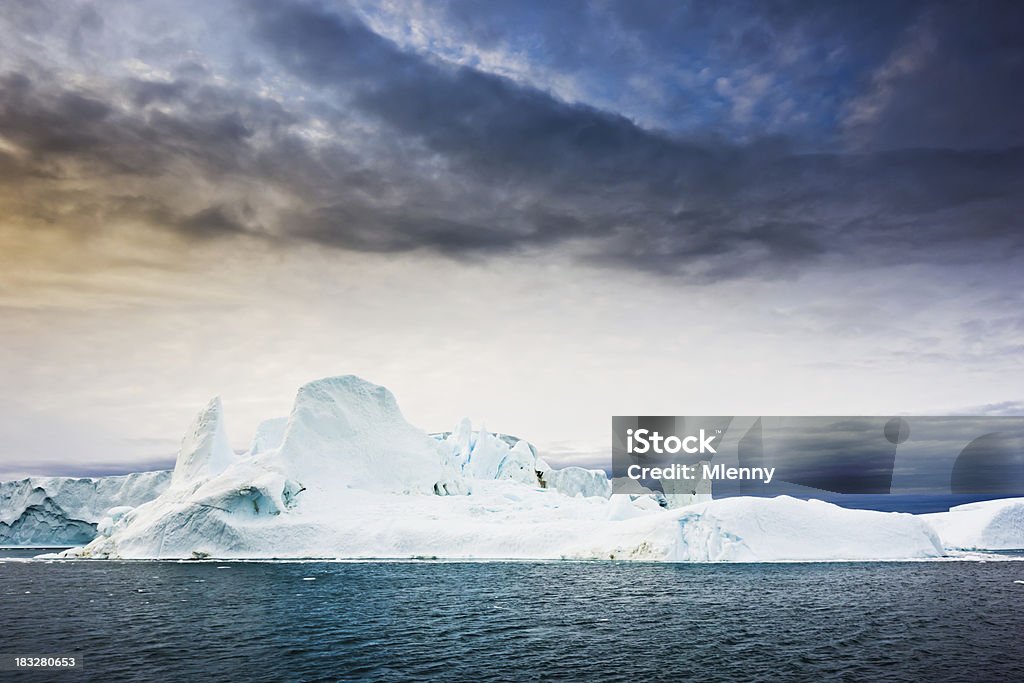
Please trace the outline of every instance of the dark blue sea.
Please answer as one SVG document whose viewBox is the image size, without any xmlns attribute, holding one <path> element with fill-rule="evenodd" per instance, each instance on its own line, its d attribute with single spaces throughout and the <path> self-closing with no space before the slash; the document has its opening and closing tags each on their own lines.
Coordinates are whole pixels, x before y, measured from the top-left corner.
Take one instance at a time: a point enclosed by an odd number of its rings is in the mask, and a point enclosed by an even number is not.
<svg viewBox="0 0 1024 683">
<path fill-rule="evenodd" d="M 0 674 L 2 681 L 165 681 L 496 680 L 733 681 L 1024 681 L 1024 583 L 1024 561 L 699 565 L 552 562 L 546 563 L 312 563 L 31 561 L 5 559 L 0 570 L 0 654 L 75 655 L 83 659 L 83 670 Z"/>
</svg>

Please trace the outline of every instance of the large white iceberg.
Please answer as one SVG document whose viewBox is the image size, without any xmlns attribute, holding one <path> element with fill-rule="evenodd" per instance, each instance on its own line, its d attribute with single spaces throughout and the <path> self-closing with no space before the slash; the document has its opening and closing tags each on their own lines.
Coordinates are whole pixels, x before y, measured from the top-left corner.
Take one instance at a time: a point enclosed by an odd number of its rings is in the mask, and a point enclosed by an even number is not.
<svg viewBox="0 0 1024 683">
<path fill-rule="evenodd" d="M 553 469 L 523 439 L 476 430 L 465 420 L 451 433 L 431 436 L 406 423 L 390 391 L 352 376 L 315 381 L 300 388 L 288 420 L 262 424 L 250 452 L 239 457 L 226 448 L 223 417 L 218 400 L 204 408 L 184 439 L 172 483 L 157 499 L 131 509 L 118 510 L 101 524 L 102 536 L 66 556 L 101 558 L 391 558 L 432 557 L 478 559 L 621 559 L 675 561 L 745 561 L 928 558 L 944 554 L 943 543 L 928 522 L 914 515 L 845 509 L 826 503 L 788 498 L 731 498 L 666 510 L 652 494 L 614 495 L 603 471 L 577 468 Z"/>
</svg>

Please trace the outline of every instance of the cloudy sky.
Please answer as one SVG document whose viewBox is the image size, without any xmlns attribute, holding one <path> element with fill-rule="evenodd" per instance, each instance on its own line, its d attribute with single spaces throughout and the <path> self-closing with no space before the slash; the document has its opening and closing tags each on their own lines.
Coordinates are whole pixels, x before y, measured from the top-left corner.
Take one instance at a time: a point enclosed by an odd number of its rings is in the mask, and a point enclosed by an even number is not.
<svg viewBox="0 0 1024 683">
<path fill-rule="evenodd" d="M 0 476 L 113 472 L 168 465 L 191 416 L 215 393 L 223 396 L 233 445 L 244 449 L 259 419 L 287 413 L 297 385 L 320 376 L 355 373 L 393 389 L 410 421 L 428 430 L 446 430 L 462 415 L 532 440 L 555 462 L 595 463 L 608 457 L 611 414 L 869 414 L 1024 411 L 1024 10 L 1020 3 L 614 2 L 64 2 L 0 0 Z"/>
</svg>

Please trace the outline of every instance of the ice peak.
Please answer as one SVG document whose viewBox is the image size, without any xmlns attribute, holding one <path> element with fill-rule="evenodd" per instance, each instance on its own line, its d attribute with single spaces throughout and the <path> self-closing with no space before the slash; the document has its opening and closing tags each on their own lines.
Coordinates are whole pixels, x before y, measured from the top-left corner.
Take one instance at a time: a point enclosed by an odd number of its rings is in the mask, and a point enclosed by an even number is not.
<svg viewBox="0 0 1024 683">
<path fill-rule="evenodd" d="M 214 396 L 194 419 L 182 440 L 172 477 L 172 486 L 178 486 L 202 482 L 220 473 L 237 459 L 229 444 L 224 425 L 222 403 L 219 396 Z"/>
<path fill-rule="evenodd" d="M 461 490 L 461 474 L 447 466 L 447 458 L 438 443 L 406 421 L 392 393 L 387 389 L 351 374 L 317 380 L 303 385 L 298 391 L 279 452 L 288 469 L 309 487 L 332 479 L 337 484 L 372 490 L 391 490 L 432 493 L 437 490 L 452 492 Z"/>
<path fill-rule="evenodd" d="M 292 432 L 306 428 L 314 428 L 321 433 L 338 437 L 380 429 L 384 425 L 400 425 L 404 427 L 411 427 L 405 420 L 392 393 L 383 386 L 374 384 L 354 375 L 344 375 L 316 380 L 303 385 L 298 390 L 284 438 L 285 444 L 289 441 Z"/>
<path fill-rule="evenodd" d="M 354 402 L 375 404 L 379 408 L 397 410 L 397 402 L 393 394 L 385 387 L 375 384 L 352 374 L 323 378 L 306 383 L 299 388 L 296 402 L 329 400 L 336 401 L 342 397 Z"/>
</svg>

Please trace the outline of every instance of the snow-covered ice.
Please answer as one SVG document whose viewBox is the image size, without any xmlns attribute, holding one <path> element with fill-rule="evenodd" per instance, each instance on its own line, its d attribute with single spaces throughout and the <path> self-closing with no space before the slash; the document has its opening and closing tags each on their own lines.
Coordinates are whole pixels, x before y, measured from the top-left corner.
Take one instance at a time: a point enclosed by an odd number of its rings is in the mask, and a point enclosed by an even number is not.
<svg viewBox="0 0 1024 683">
<path fill-rule="evenodd" d="M 546 485 L 568 496 L 600 497 L 605 498 L 611 496 L 612 490 L 611 483 L 603 471 L 576 467 L 567 467 L 562 469 L 550 469 L 543 473 L 542 478 Z"/>
<path fill-rule="evenodd" d="M 696 504 L 678 510 L 682 535 L 682 558 L 694 561 L 711 561 L 901 559 L 934 557 L 944 554 L 941 541 L 933 529 L 916 515 L 848 509 L 818 500 L 807 501 L 781 496 L 774 498 L 737 497 Z"/>
<path fill-rule="evenodd" d="M 215 396 L 196 417 L 183 439 L 172 477 L 172 486 L 180 487 L 192 483 L 197 484 L 219 474 L 238 458 L 230 446 L 223 422 L 223 410 L 220 398 Z"/>
<path fill-rule="evenodd" d="M 239 457 L 227 449 L 220 401 L 212 401 L 197 418 L 182 443 L 172 485 L 156 499 L 130 509 L 119 509 L 102 519 L 102 536 L 66 555 L 72 557 L 177 558 L 289 558 L 616 559 L 676 561 L 870 560 L 939 557 L 951 543 L 936 532 L 948 518 L 845 509 L 825 502 L 788 498 L 731 498 L 666 509 L 664 495 L 613 495 L 604 471 L 577 468 L 551 469 L 527 441 L 474 428 L 465 419 L 450 433 L 431 436 L 407 423 L 390 391 L 351 375 L 312 382 L 300 388 L 289 418 L 262 424 L 248 453 Z M 1012 512 L 990 514 L 1011 537 L 1014 530 Z M 948 519 L 966 512 L 955 509 Z"/>
<path fill-rule="evenodd" d="M 960 506 L 945 513 L 914 515 L 845 509 L 831 504 L 785 497 L 708 500 L 705 492 L 665 495 L 638 488 L 633 495 L 615 494 L 604 471 L 573 467 L 551 468 L 528 441 L 459 422 L 451 433 L 429 435 L 407 423 L 390 391 L 350 375 L 311 382 L 299 389 L 290 416 L 261 423 L 245 455 L 230 450 L 222 403 L 216 398 L 201 410 L 184 436 L 173 471 L 94 479 L 37 478 L 0 484 L 0 539 L 13 543 L 89 543 L 66 553 L 69 558 L 302 558 L 605 559 L 672 561 L 785 561 L 937 558 L 952 550 L 1024 547 L 1024 498 Z"/>
<path fill-rule="evenodd" d="M 171 478 L 171 471 L 155 471 L 118 476 L 87 478 L 55 477 L 34 477 L 0 483 L 0 545 L 64 546 L 86 543 L 96 535 L 96 529 L 114 508 L 134 507 L 155 498 L 167 488 Z"/>
<path fill-rule="evenodd" d="M 980 549 L 995 550 L 1018 549 L 1024 548 L 1024 498 L 1013 498 L 979 502 L 952 507 L 948 512 L 920 515 L 937 530 L 946 548 L 953 549 Z"/>
<path fill-rule="evenodd" d="M 263 420 L 258 426 L 251 443 L 249 453 L 254 455 L 280 447 L 284 437 L 284 432 L 287 426 L 288 420 L 287 416 Z"/>
</svg>

